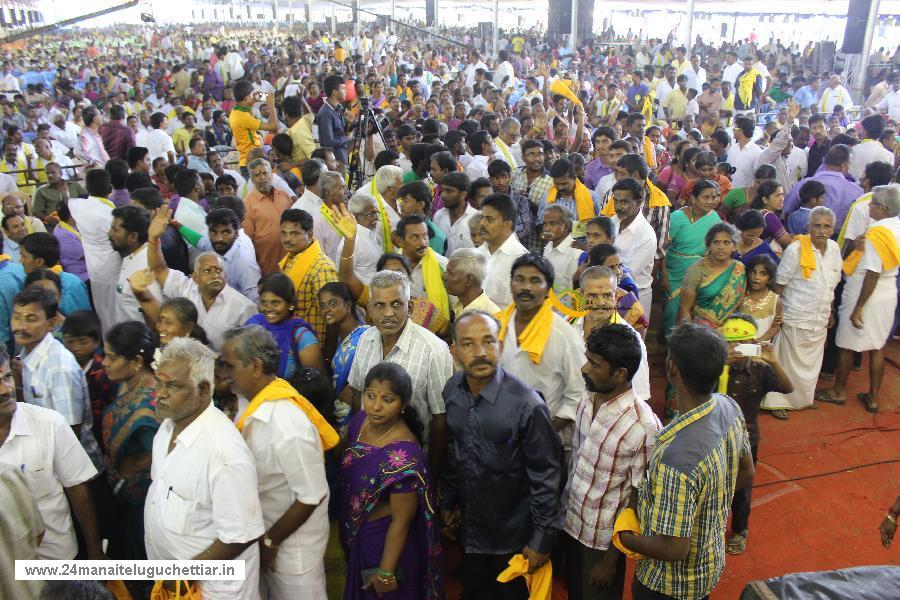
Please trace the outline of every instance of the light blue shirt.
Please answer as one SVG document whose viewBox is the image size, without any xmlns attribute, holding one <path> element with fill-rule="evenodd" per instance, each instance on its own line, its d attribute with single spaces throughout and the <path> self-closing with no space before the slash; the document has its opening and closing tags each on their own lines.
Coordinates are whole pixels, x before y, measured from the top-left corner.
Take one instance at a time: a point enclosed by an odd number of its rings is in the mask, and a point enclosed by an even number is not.
<svg viewBox="0 0 900 600">
<path fill-rule="evenodd" d="M 10 324 L 14 297 L 23 289 L 26 274 L 21 264 L 9 262 L 0 271 L 0 342 L 11 345 L 11 329 Z M 67 272 L 59 272 L 62 290 L 62 294 L 59 309 L 64 316 L 79 310 L 91 310 L 91 306 L 86 285 L 78 276 Z"/>
<path fill-rule="evenodd" d="M 256 258 L 252 242 L 243 230 L 239 230 L 237 239 L 223 257 L 225 264 L 227 284 L 254 302 L 258 301 L 257 287 L 261 274 Z M 197 248 L 201 251 L 215 251 L 207 235 L 198 241 Z"/>
<path fill-rule="evenodd" d="M 796 103 L 802 108 L 807 108 L 817 103 L 818 100 L 816 92 L 811 89 L 808 85 L 806 85 L 797 90 L 793 97 Z"/>
<path fill-rule="evenodd" d="M 20 244 L 8 237 L 6 237 L 3 242 L 3 247 L 4 253 L 8 255 L 14 263 L 20 263 Z"/>
</svg>

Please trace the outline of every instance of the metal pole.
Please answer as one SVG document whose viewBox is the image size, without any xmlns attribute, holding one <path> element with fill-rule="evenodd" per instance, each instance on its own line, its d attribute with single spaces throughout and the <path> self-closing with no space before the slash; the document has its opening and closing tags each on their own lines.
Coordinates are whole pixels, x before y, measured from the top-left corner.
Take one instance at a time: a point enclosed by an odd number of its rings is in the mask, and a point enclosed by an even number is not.
<svg viewBox="0 0 900 600">
<path fill-rule="evenodd" d="M 293 9 L 293 0 L 288 0 L 288 21 L 289 31 L 292 35 L 293 31 L 294 20 Z"/>
<path fill-rule="evenodd" d="M 360 32 L 360 19 L 359 4 L 359 0 L 353 0 L 353 9 L 354 29 L 354 33 L 357 37 Z"/>
<path fill-rule="evenodd" d="M 496 58 L 499 53 L 499 0 L 493 0 L 493 19 L 492 42 L 492 55 Z"/>
<path fill-rule="evenodd" d="M 393 33 L 395 29 L 395 16 L 396 0 L 391 0 L 391 21 L 390 25 L 389 30 Z"/>
<path fill-rule="evenodd" d="M 570 29 L 569 44 L 568 44 L 570 51 L 574 54 L 577 48 L 577 40 L 578 14 L 579 4 L 578 0 L 571 0 L 571 12 Z"/>
<path fill-rule="evenodd" d="M 688 0 L 687 7 L 686 39 L 684 44 L 687 51 L 686 58 L 690 57 L 692 45 L 692 25 L 694 17 L 694 0 Z"/>
<path fill-rule="evenodd" d="M 434 9 L 433 7 L 434 12 L 433 19 L 434 19 L 433 26 L 435 28 L 439 27 L 439 0 L 433 0 L 434 4 Z"/>
<path fill-rule="evenodd" d="M 313 29 L 312 8 L 312 0 L 306 0 L 306 10 L 305 8 L 306 24 L 307 34 L 310 35 Z"/>
<path fill-rule="evenodd" d="M 335 6 L 333 3 L 331 6 L 331 33 L 333 36 L 336 32 L 336 15 Z"/>
<path fill-rule="evenodd" d="M 859 70 L 853 82 L 852 89 L 852 96 L 858 99 L 858 104 L 862 105 L 865 100 L 865 89 L 871 52 L 872 42 L 874 35 L 874 29 L 879 8 L 880 0 L 871 0 L 868 13 L 862 51 L 859 63 Z"/>
</svg>

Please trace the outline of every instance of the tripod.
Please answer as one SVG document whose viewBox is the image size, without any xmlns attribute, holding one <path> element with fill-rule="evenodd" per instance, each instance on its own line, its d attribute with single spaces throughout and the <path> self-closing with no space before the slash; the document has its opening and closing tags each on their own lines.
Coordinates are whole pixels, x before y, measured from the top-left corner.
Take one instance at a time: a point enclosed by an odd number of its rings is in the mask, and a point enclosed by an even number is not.
<svg viewBox="0 0 900 600">
<path fill-rule="evenodd" d="M 360 112 L 357 120 L 352 127 L 354 135 L 348 151 L 349 161 L 348 170 L 349 174 L 348 185 L 351 193 L 366 181 L 364 149 L 367 137 L 370 129 L 381 138 L 382 146 L 385 146 L 382 127 L 378 122 L 371 106 L 369 98 L 360 96 Z"/>
</svg>

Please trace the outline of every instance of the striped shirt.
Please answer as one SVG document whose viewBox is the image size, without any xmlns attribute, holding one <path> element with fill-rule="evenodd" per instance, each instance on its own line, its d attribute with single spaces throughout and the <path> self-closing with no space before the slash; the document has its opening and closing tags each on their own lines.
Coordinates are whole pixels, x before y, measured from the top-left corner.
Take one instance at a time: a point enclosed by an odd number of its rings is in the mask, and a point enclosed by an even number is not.
<svg viewBox="0 0 900 600">
<path fill-rule="evenodd" d="M 662 425 L 647 403 L 638 399 L 631 388 L 618 397 L 599 406 L 594 415 L 593 394 L 585 394 L 577 410 L 574 431 L 568 484 L 566 490 L 564 530 L 586 547 L 602 550 L 609 548 L 616 516 L 628 504 L 632 488 L 639 488 L 657 433 Z"/>
<path fill-rule="evenodd" d="M 679 561 L 665 561 L 648 558 L 637 562 L 636 577 L 648 588 L 679 599 L 690 600 L 703 598 L 714 588 L 724 570 L 725 560 L 725 528 L 734 492 L 741 456 L 750 452 L 749 438 L 740 407 L 729 397 L 714 393 L 707 402 L 677 417 L 658 433 L 656 444 L 651 454 L 639 495 L 637 512 L 643 536 L 663 535 L 690 538 L 690 549 L 686 559 Z"/>
<path fill-rule="evenodd" d="M 534 221 L 538 207 L 545 201 L 550 189 L 553 185 L 553 181 L 546 170 L 541 176 L 536 178 L 529 183 L 525 166 L 511 172 L 510 187 L 514 195 L 527 199 L 528 203 L 522 206 L 530 206 L 530 212 L 527 216 L 529 220 L 527 224 L 527 231 L 524 231 L 524 238 L 520 230 L 520 220 L 523 227 L 526 225 L 525 215 L 520 213 L 517 217 L 516 230 L 522 243 L 531 252 L 540 254 L 543 244 L 535 228 L 531 225 Z"/>
</svg>

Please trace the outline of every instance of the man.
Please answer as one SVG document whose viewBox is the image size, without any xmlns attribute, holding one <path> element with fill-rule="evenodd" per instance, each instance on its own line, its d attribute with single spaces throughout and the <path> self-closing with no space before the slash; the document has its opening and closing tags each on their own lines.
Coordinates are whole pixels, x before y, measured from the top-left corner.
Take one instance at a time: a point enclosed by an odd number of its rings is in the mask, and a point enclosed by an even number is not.
<svg viewBox="0 0 900 600">
<path fill-rule="evenodd" d="M 520 235 L 519 241 L 531 252 L 540 251 L 543 243 L 534 224 L 534 216 L 538 208 L 545 200 L 550 190 L 553 186 L 553 181 L 544 165 L 544 149 L 540 140 L 528 139 L 521 144 L 524 166 L 513 171 L 510 177 L 510 185 L 515 212 L 514 230 Z"/>
<path fill-rule="evenodd" d="M 610 174 L 613 170 L 607 162 L 609 159 L 609 149 L 612 142 L 616 141 L 617 137 L 615 130 L 607 126 L 602 125 L 593 131 L 591 138 L 593 149 L 592 155 L 593 159 L 586 164 L 584 170 L 584 184 L 591 190 L 595 189 L 600 179 L 606 175 Z"/>
<path fill-rule="evenodd" d="M 257 261 L 263 276 L 280 270 L 278 264 L 284 255 L 278 225 L 281 214 L 291 206 L 291 200 L 286 193 L 273 187 L 271 165 L 264 159 L 255 159 L 248 164 L 249 173 L 255 189 L 249 193 L 245 199 L 246 212 L 243 222 L 243 229 L 253 242 L 256 252 Z"/>
<path fill-rule="evenodd" d="M 339 75 L 331 75 L 325 78 L 323 89 L 325 96 L 325 100 L 316 116 L 316 124 L 318 128 L 320 145 L 324 148 L 329 148 L 333 151 L 336 160 L 344 164 L 348 164 L 347 145 L 344 121 L 342 115 L 338 110 L 344 101 L 346 94 L 346 89 L 344 78 Z M 274 114 L 274 100 L 271 110 Z"/>
<path fill-rule="evenodd" d="M 623 104 L 618 95 L 618 86 L 611 82 L 607 87 L 605 98 L 596 103 L 596 115 L 598 119 L 598 123 L 600 127 L 612 127 L 616 120 L 619 112 L 622 110 Z M 596 136 L 596 129 L 594 134 Z"/>
<path fill-rule="evenodd" d="M 190 273 L 190 264 L 187 243 L 177 227 L 170 224 L 160 241 L 163 254 L 167 265 L 184 273 Z M 162 206 L 164 199 L 160 190 L 154 187 L 136 188 L 130 194 L 131 204 L 142 207 L 152 214 Z M 207 251 L 210 248 L 202 248 Z"/>
<path fill-rule="evenodd" d="M 887 77 L 890 84 L 890 90 L 875 106 L 876 110 L 886 113 L 888 118 L 896 121 L 900 121 L 900 75 L 892 73 Z"/>
<path fill-rule="evenodd" d="M 171 136 L 167 133 L 168 121 L 166 115 L 161 112 L 156 112 L 151 115 L 151 130 L 137 139 L 137 145 L 148 148 L 151 163 L 155 162 L 157 158 L 166 158 L 170 164 L 174 164 L 176 157 L 176 151 Z"/>
<path fill-rule="evenodd" d="M 32 404 L 16 402 L 15 385 L 11 362 L 4 348 L 0 347 L 0 447 L 0 465 L 5 468 L 12 468 L 21 475 L 40 515 L 43 534 L 37 536 L 37 560 L 73 560 L 77 552 L 76 538 L 71 516 L 73 512 L 86 544 L 87 558 L 94 560 L 103 559 L 95 509 L 88 484 L 97 475 L 97 471 L 64 417 L 57 411 Z"/>
<path fill-rule="evenodd" d="M 515 207 L 511 198 L 504 194 L 491 194 L 483 200 L 481 209 L 482 217 L 480 227 L 480 234 L 484 242 L 478 249 L 488 260 L 487 284 L 484 291 L 495 304 L 501 307 L 506 307 L 513 301 L 509 280 L 511 268 L 516 259 L 529 251 L 518 240 L 513 231 L 516 215 Z"/>
<path fill-rule="evenodd" d="M 102 169 L 92 169 L 87 172 L 85 179 L 85 186 L 89 195 L 87 198 L 69 198 L 68 207 L 77 224 L 84 248 L 86 264 L 91 285 L 92 300 L 105 332 L 116 323 L 117 307 L 117 286 L 122 258 L 112 247 L 108 235 L 112 222 L 113 204 L 106 199 L 111 190 L 111 181 L 109 173 Z"/>
<path fill-rule="evenodd" d="M 22 241 L 28 234 L 22 217 L 18 215 L 2 217 L 3 241 L 3 253 L 16 263 L 20 262 L 20 245 Z"/>
<path fill-rule="evenodd" d="M 627 135 L 625 139 L 633 141 L 637 146 L 638 152 L 644 159 L 651 169 L 655 169 L 657 165 L 656 150 L 654 145 L 649 138 L 645 134 L 647 123 L 646 117 L 639 113 L 630 113 L 627 119 Z"/>
<path fill-rule="evenodd" d="M 156 411 L 162 422 L 153 440 L 151 468 L 151 484 L 145 500 L 144 521 L 145 543 L 149 560 L 241 560 L 245 562 L 246 576 L 244 580 L 198 582 L 203 598 L 217 600 L 252 600 L 259 597 L 259 551 L 256 542 L 265 532 L 262 510 L 258 495 L 259 483 L 253 456 L 234 424 L 212 402 L 215 353 L 194 339 L 176 338 L 162 350 L 157 364 Z"/>
<path fill-rule="evenodd" d="M 448 296 L 443 284 L 442 275 L 448 261 L 446 257 L 439 254 L 429 247 L 429 234 L 426 222 L 421 216 L 416 214 L 402 217 L 395 231 L 395 243 L 411 266 L 411 293 L 413 298 L 427 298 L 441 313 L 449 324 L 450 318 Z"/>
<path fill-rule="evenodd" d="M 878 413 L 878 403 L 884 371 L 884 349 L 893 329 L 897 299 L 897 258 L 900 254 L 900 186 L 896 183 L 874 188 L 868 210 L 873 221 L 862 240 L 863 250 L 855 249 L 845 261 L 843 271 L 848 277 L 842 293 L 836 339 L 840 354 L 833 387 L 816 392 L 816 400 L 840 404 L 845 404 L 846 384 L 852 364 L 854 352 L 870 352 L 868 392 L 857 395 L 870 413 Z"/>
<path fill-rule="evenodd" d="M 217 208 L 209 213 L 206 218 L 207 234 L 198 243 L 197 248 L 202 251 L 213 250 L 222 257 L 225 265 L 228 284 L 254 302 L 258 301 L 257 287 L 261 276 L 251 241 L 242 230 L 239 217 L 234 211 L 228 208 Z"/>
<path fill-rule="evenodd" d="M 793 97 L 795 102 L 802 108 L 811 108 L 817 104 L 818 98 L 819 79 L 817 75 L 813 75 L 808 79 L 808 84 L 801 87 L 794 93 Z"/>
<path fill-rule="evenodd" d="M 141 206 L 130 205 L 117 208 L 112 211 L 112 221 L 108 234 L 110 244 L 122 259 L 117 284 L 116 323 L 132 320 L 143 321 L 144 317 L 137 299 L 129 284 L 129 280 L 134 273 L 148 269 L 148 229 L 150 222 L 150 213 Z M 146 290 L 159 302 L 162 297 L 161 287 L 153 282 Z"/>
<path fill-rule="evenodd" d="M 4 217 L 16 215 L 20 216 L 23 220 L 23 224 L 28 234 L 36 232 L 46 232 L 46 228 L 40 219 L 25 214 L 25 206 L 21 196 L 14 194 L 5 195 L 2 201 L 2 212 Z"/>
<path fill-rule="evenodd" d="M 865 234 L 870 226 L 874 224 L 869 208 L 874 188 L 889 185 L 893 179 L 894 173 L 893 163 L 884 162 L 873 162 L 866 165 L 860 184 L 866 193 L 853 202 L 836 240 L 844 256 L 848 256 L 852 248 L 860 249 L 864 246 Z M 858 239 L 860 240 L 859 245 L 852 244 Z M 791 214 L 798 214 L 799 210 Z"/>
<path fill-rule="evenodd" d="M 724 536 L 728 509 L 735 490 L 743 488 L 754 472 L 747 431 L 740 408 L 730 397 L 714 393 L 727 357 L 727 348 L 720 334 L 702 325 L 689 323 L 677 328 L 671 335 L 666 363 L 667 377 L 675 388 L 679 414 L 659 435 L 648 460 L 636 507 L 636 528 L 616 529 L 622 548 L 644 556 L 637 564 L 632 593 L 635 600 L 670 598 L 705 598 L 717 584 L 725 565 Z"/>
<path fill-rule="evenodd" d="M 493 160 L 496 153 L 496 147 L 493 139 L 488 131 L 484 130 L 479 130 L 468 139 L 468 146 L 472 155 L 471 159 L 465 167 L 464 173 L 472 180 L 482 177 L 489 177 L 487 169 L 489 163 Z"/>
<path fill-rule="evenodd" d="M 341 230 L 342 239 L 339 248 L 340 259 L 338 263 L 341 269 L 352 268 L 354 275 L 366 286 L 377 271 L 377 263 L 385 252 L 380 243 L 376 229 L 379 224 L 379 214 L 376 200 L 365 193 L 357 192 L 350 199 L 346 207 L 339 205 L 335 211 L 337 227 Z M 347 211 L 353 216 L 356 224 L 342 222 L 347 217 Z M 349 228 L 346 232 L 345 227 Z"/>
<path fill-rule="evenodd" d="M 427 448 L 429 464 L 432 473 L 439 473 L 446 442 L 446 416 L 441 391 L 452 373 L 452 365 L 446 344 L 431 332 L 408 319 L 411 308 L 410 282 L 405 274 L 392 271 L 380 271 L 371 280 L 369 286 L 370 294 L 367 312 L 373 325 L 359 339 L 356 355 L 348 379 L 348 385 L 341 394 L 342 400 L 358 410 L 366 375 L 371 367 L 383 361 L 393 362 L 403 367 L 410 376 L 412 383 L 412 403 L 423 421 L 424 435 L 423 445 Z"/>
<path fill-rule="evenodd" d="M 840 230 L 852 203 L 863 194 L 863 188 L 845 178 L 849 171 L 850 159 L 851 152 L 849 147 L 843 144 L 836 144 L 831 147 L 826 155 L 823 168 L 803 181 L 813 180 L 821 182 L 826 188 L 824 206 L 833 211 L 835 216 L 835 227 Z M 800 203 L 799 192 L 802 183 L 797 185 L 786 195 L 784 205 L 784 214 L 789 214 L 798 209 Z"/>
<path fill-rule="evenodd" d="M 101 136 L 99 130 L 103 119 L 97 108 L 92 105 L 83 110 L 82 117 L 84 125 L 78 138 L 78 149 L 88 160 L 88 166 L 102 166 L 108 161 L 110 157 L 106 150 Z M 32 189 L 29 193 L 33 193 Z"/>
<path fill-rule="evenodd" d="M 554 282 L 553 266 L 543 257 L 535 254 L 517 257 L 511 268 L 511 288 L 514 302 L 504 308 L 498 316 L 501 326 L 499 337 L 504 343 L 500 363 L 508 371 L 541 392 L 547 404 L 555 429 L 563 435 L 562 430 L 574 420 L 577 407 L 584 390 L 584 382 L 578 372 L 583 363 L 583 344 L 576 331 L 558 314 L 553 311 L 551 301 L 548 296 Z M 535 331 L 549 331 L 549 335 L 534 335 Z"/>
<path fill-rule="evenodd" d="M 321 174 L 318 181 L 318 192 L 321 196 L 321 202 L 317 208 L 311 212 L 306 210 L 314 219 L 314 231 L 323 251 L 333 262 L 337 261 L 340 255 L 340 246 L 342 238 L 340 233 L 336 226 L 337 217 L 336 208 L 347 200 L 347 189 L 343 175 L 337 172 L 326 171 Z"/>
<path fill-rule="evenodd" d="M 69 198 L 74 197 L 86 196 L 87 192 L 79 181 L 66 181 L 59 165 L 55 162 L 49 162 L 45 164 L 46 185 L 38 188 L 33 199 L 32 208 L 36 219 L 46 222 L 50 225 L 55 225 L 58 221 L 57 217 L 51 217 L 60 203 L 67 202 Z"/>
<path fill-rule="evenodd" d="M 112 105 L 109 110 L 109 120 L 101 125 L 99 131 L 104 146 L 110 158 L 125 160 L 130 149 L 136 145 L 135 132 L 125 124 L 125 108 L 120 105 Z"/>
<path fill-rule="evenodd" d="M 661 105 L 666 115 L 666 119 L 672 123 L 680 124 L 685 117 L 687 104 L 688 100 L 687 95 L 687 75 L 678 75 L 676 81 L 677 87 L 667 94 Z"/>
<path fill-rule="evenodd" d="M 501 122 L 499 126 L 499 133 L 494 137 L 494 141 L 496 148 L 496 152 L 495 156 L 507 162 L 512 170 L 516 169 L 520 166 L 521 160 L 521 150 L 518 144 L 520 138 L 521 126 L 519 120 L 514 117 L 508 117 Z"/>
<path fill-rule="evenodd" d="M 242 174 L 246 177 L 248 169 L 249 154 L 252 149 L 262 147 L 262 141 L 258 131 L 277 132 L 278 128 L 277 113 L 275 109 L 275 94 L 264 95 L 253 91 L 253 86 L 248 80 L 241 80 L 234 84 L 233 93 L 236 103 L 229 116 L 229 124 L 233 134 L 234 143 L 239 153 L 239 164 Z M 254 106 L 263 99 L 269 105 L 269 117 L 265 123 L 253 116 L 252 111 Z"/>
<path fill-rule="evenodd" d="M 193 136 L 195 123 L 195 115 L 188 110 L 184 110 L 179 117 L 182 125 L 172 132 L 172 141 L 178 155 L 180 157 L 188 155 L 189 151 L 189 143 Z"/>
<path fill-rule="evenodd" d="M 148 265 L 161 289 L 164 298 L 185 297 L 194 303 L 198 312 L 198 324 L 204 328 L 213 348 L 219 350 L 225 333 L 230 328 L 242 325 L 251 316 L 257 313 L 257 305 L 228 284 L 224 261 L 220 255 L 214 252 L 205 252 L 198 255 L 194 262 L 193 275 L 189 277 L 183 273 L 167 266 L 161 251 L 159 242 L 172 216 L 172 211 L 165 206 L 154 215 L 149 227 L 147 245 Z"/>
<path fill-rule="evenodd" d="M 794 384 L 794 391 L 789 394 L 768 393 L 762 405 L 763 409 L 772 410 L 775 417 L 787 419 L 787 410 L 797 410 L 812 407 L 815 389 L 824 354 L 827 329 L 835 324 L 832 309 L 834 290 L 841 278 L 841 255 L 836 242 L 830 239 L 835 229 L 835 216 L 833 211 L 825 206 L 818 206 L 809 213 L 808 236 L 799 236 L 784 250 L 772 288 L 781 296 L 783 305 L 783 324 L 774 344 L 778 359 Z M 807 265 L 800 255 L 811 256 L 815 262 Z"/>
<path fill-rule="evenodd" d="M 282 104 L 289 135 L 293 143 L 293 150 L 290 160 L 296 165 L 301 165 L 310 158 L 316 147 L 312 129 L 315 116 L 311 111 L 304 111 L 304 103 L 299 96 L 290 96 L 286 95 Z"/>
<path fill-rule="evenodd" d="M 466 201 L 470 182 L 468 177 L 465 173 L 455 172 L 449 172 L 440 179 L 441 195 L 444 207 L 435 212 L 433 222 L 445 234 L 447 241 L 446 255 L 450 256 L 459 248 L 472 248 L 474 245 L 471 239 L 469 228 L 469 221 L 478 211 Z"/>
<path fill-rule="evenodd" d="M 733 130 L 734 141 L 728 152 L 728 161 L 736 170 L 732 177 L 732 186 L 737 187 L 748 187 L 753 181 L 753 177 L 759 157 L 762 153 L 762 148 L 752 141 L 755 128 L 754 120 L 750 117 L 738 115 L 735 119 L 735 126 Z"/>
<path fill-rule="evenodd" d="M 223 157 L 218 151 L 213 150 L 207 153 L 207 163 L 213 174 L 217 178 L 227 175 L 231 176 L 234 180 L 235 186 L 235 191 L 243 189 L 246 183 L 246 179 L 237 171 L 226 169 Z"/>
<path fill-rule="evenodd" d="M 585 236 L 586 221 L 596 217 L 599 211 L 599 206 L 592 194 L 577 177 L 573 163 L 567 159 L 559 159 L 551 166 L 549 174 L 554 183 L 547 195 L 538 206 L 538 210 L 536 220 L 538 224 L 543 224 L 544 212 L 549 206 L 560 206 L 568 210 L 574 219 L 573 232 L 573 238 L 580 238 Z"/>
<path fill-rule="evenodd" d="M 743 68 L 736 78 L 734 87 L 735 93 L 734 107 L 736 114 L 753 117 L 758 106 L 764 95 L 766 83 L 762 73 L 754 67 L 754 56 L 748 56 L 743 59 Z"/>
<path fill-rule="evenodd" d="M 432 222 L 428 217 L 432 212 L 432 197 L 428 185 L 422 181 L 415 181 L 404 184 L 399 190 L 397 195 L 401 218 L 412 216 L 419 216 L 426 225 L 428 232 L 428 245 L 439 255 L 444 256 L 447 251 L 447 239 L 444 231 Z"/>
<path fill-rule="evenodd" d="M 762 152 L 757 159 L 756 168 L 764 164 L 772 165 L 777 173 L 775 179 L 781 186 L 784 194 L 788 194 L 797 182 L 788 167 L 787 161 L 793 149 L 793 139 L 791 135 L 791 125 L 799 114 L 799 105 L 790 100 L 788 106 L 788 120 L 771 140 L 769 144 Z"/>
<path fill-rule="evenodd" d="M 224 377 L 230 379 L 232 392 L 248 399 L 249 405 L 238 418 L 237 425 L 254 458 L 259 484 L 260 503 L 266 531 L 259 541 L 261 592 L 264 597 L 280 600 L 326 598 L 324 556 L 329 534 L 328 507 L 329 489 L 326 479 L 323 453 L 338 442 L 338 435 L 304 397 L 285 381 L 277 377 L 280 349 L 271 334 L 259 325 L 228 330 L 221 356 Z M 317 429 L 317 425 L 326 429 L 326 434 Z"/>
<path fill-rule="evenodd" d="M 320 341 L 325 339 L 326 321 L 318 302 L 318 290 L 327 283 L 338 281 L 338 274 L 334 263 L 323 251 L 314 234 L 314 220 L 307 212 L 300 209 L 290 209 L 283 212 L 280 217 L 280 239 L 285 256 L 278 264 L 279 269 L 287 275 L 293 283 L 297 294 L 297 304 L 296 315 L 305 319 L 311 326 Z"/>
<path fill-rule="evenodd" d="M 573 246 L 574 240 L 572 232 L 574 215 L 568 209 L 559 204 L 550 204 L 544 212 L 542 236 L 547 242 L 542 255 L 554 266 L 555 278 L 553 290 L 558 294 L 571 290 L 573 286 L 573 276 L 585 252 Z"/>
<path fill-rule="evenodd" d="M 447 264 L 442 277 L 445 288 L 448 294 L 457 298 L 452 310 L 456 320 L 464 313 L 476 310 L 483 311 L 492 315 L 500 312 L 500 308 L 495 305 L 483 290 L 483 285 L 487 270 L 487 258 L 475 248 L 460 248 L 452 254 Z"/>
<path fill-rule="evenodd" d="M 208 153 L 206 143 L 202 138 L 195 137 L 190 139 L 188 143 L 189 153 L 187 161 L 187 168 L 197 171 L 199 173 L 207 173 L 212 175 L 213 173 L 208 164 L 206 158 Z"/>
<path fill-rule="evenodd" d="M 654 229 L 644 216 L 642 209 L 644 202 L 644 189 L 640 182 L 632 177 L 626 177 L 616 182 L 613 187 L 612 195 L 615 211 L 614 222 L 617 228 L 616 247 L 620 250 L 622 259 L 631 270 L 638 288 L 640 302 L 650 311 L 653 292 L 652 286 L 659 245 Z"/>
<path fill-rule="evenodd" d="M 893 165 L 893 153 L 885 148 L 879 141 L 885 129 L 885 119 L 880 115 L 870 115 L 861 120 L 862 132 L 862 142 L 854 146 L 851 150 L 849 170 L 850 175 L 858 182 L 862 180 L 866 165 L 875 162 L 886 162 Z"/>
<path fill-rule="evenodd" d="M 829 78 L 828 85 L 823 91 L 818 103 L 818 108 L 819 112 L 829 115 L 833 113 L 835 106 L 840 105 L 846 109 L 853 106 L 853 101 L 849 92 L 845 87 L 841 85 L 843 79 L 838 75 L 833 75 Z"/>
<path fill-rule="evenodd" d="M 481 311 L 465 313 L 454 323 L 451 353 L 463 369 L 449 380 L 443 390 L 450 435 L 448 459 L 441 482 L 441 516 L 449 536 L 460 537 L 463 553 L 461 578 L 464 598 L 526 599 L 529 593 L 521 578 L 502 585 L 496 581 L 497 574 L 505 569 L 512 555 L 520 553 L 526 558 L 529 572 L 533 572 L 548 560 L 559 527 L 560 443 L 552 425 L 547 405 L 535 390 L 499 365 L 503 345 L 500 327 L 493 317 Z"/>
<path fill-rule="evenodd" d="M 715 154 L 717 162 L 718 163 L 728 162 L 728 153 L 731 143 L 731 139 L 727 131 L 723 129 L 716 129 L 709 136 L 709 150 Z"/>
<path fill-rule="evenodd" d="M 627 507 L 631 497 L 641 486 L 647 462 L 661 424 L 647 402 L 635 395 L 631 383 L 639 368 L 642 358 L 639 336 L 627 325 L 607 324 L 591 332 L 587 339 L 584 365 L 581 370 L 588 393 L 582 398 L 576 413 L 570 471 L 564 497 L 565 516 L 563 525 L 566 541 L 566 581 L 571 600 L 594 598 L 621 598 L 625 580 L 625 556 L 611 544 L 614 524 L 619 513 Z"/>
</svg>

